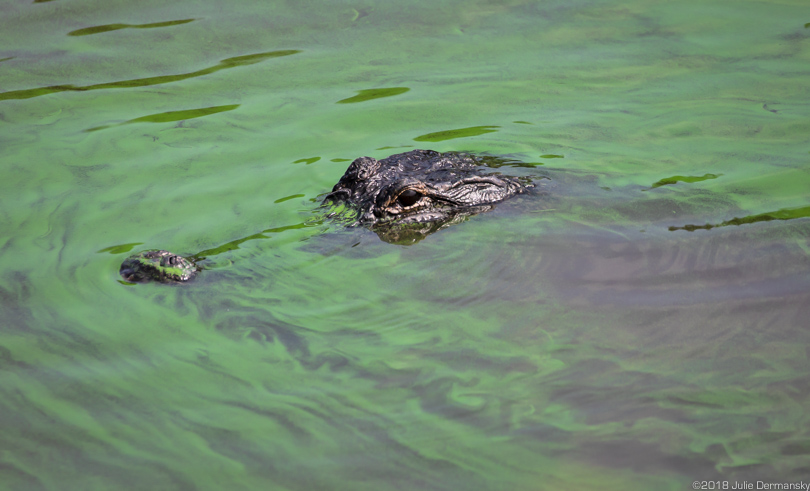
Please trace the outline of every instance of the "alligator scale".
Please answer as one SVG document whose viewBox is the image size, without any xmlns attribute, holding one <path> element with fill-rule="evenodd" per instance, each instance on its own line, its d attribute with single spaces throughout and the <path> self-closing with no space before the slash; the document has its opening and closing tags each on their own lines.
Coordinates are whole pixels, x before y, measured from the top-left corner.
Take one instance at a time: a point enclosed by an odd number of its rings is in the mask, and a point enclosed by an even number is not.
<svg viewBox="0 0 810 491">
<path fill-rule="evenodd" d="M 386 242 L 415 241 L 431 233 L 464 220 L 468 217 L 491 209 L 497 203 L 527 190 L 532 185 L 517 178 L 498 174 L 485 166 L 483 159 L 467 154 L 443 153 L 427 150 L 415 150 L 379 160 L 364 156 L 355 160 L 324 200 L 324 204 L 344 204 L 354 211 L 356 219 L 351 223 L 370 227 Z M 192 279 L 200 269 L 192 260 L 164 250 L 150 250 L 128 257 L 121 266 L 120 273 L 129 282 L 155 281 L 166 282 L 183 282 Z"/>
</svg>

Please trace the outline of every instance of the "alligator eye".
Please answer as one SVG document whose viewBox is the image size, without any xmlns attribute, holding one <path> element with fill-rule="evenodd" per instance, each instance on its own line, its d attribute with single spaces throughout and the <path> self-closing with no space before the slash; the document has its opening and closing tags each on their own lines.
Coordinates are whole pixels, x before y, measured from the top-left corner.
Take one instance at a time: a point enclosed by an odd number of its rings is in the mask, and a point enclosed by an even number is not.
<svg viewBox="0 0 810 491">
<path fill-rule="evenodd" d="M 164 267 L 168 266 L 172 266 L 176 265 L 179 261 L 177 256 L 173 255 L 168 255 L 170 256 L 165 256 L 161 258 L 160 265 Z"/>
<path fill-rule="evenodd" d="M 422 195 L 422 194 L 414 190 L 404 190 L 397 198 L 397 202 L 403 207 L 408 207 L 413 205 L 418 202 Z"/>
</svg>

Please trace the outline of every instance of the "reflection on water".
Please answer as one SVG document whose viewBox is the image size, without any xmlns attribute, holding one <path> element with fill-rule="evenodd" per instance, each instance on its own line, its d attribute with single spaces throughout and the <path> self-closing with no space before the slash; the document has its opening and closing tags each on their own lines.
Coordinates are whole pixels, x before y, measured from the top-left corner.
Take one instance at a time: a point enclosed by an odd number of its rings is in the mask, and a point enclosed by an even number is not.
<svg viewBox="0 0 810 491">
<path fill-rule="evenodd" d="M 409 245 L 417 243 L 425 238 L 429 235 L 451 226 L 462 223 L 472 216 L 492 210 L 496 206 L 492 205 L 481 205 L 483 206 L 470 207 L 460 210 L 443 213 L 440 218 L 425 222 L 395 223 L 385 223 L 374 225 L 371 228 L 383 242 L 401 245 Z"/>
</svg>

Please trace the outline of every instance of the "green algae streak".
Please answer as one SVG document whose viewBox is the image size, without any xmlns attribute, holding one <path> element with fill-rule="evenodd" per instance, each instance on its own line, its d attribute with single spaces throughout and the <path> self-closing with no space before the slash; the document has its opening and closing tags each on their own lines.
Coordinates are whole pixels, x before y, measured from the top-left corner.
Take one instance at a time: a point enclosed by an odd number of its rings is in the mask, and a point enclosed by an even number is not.
<svg viewBox="0 0 810 491">
<path fill-rule="evenodd" d="M 683 230 L 689 231 L 702 230 L 709 230 L 714 228 L 730 226 L 736 226 L 776 220 L 793 220 L 803 218 L 810 218 L 810 206 L 790 209 L 785 209 L 737 218 L 736 217 L 718 224 L 692 225 L 687 225 L 678 227 L 674 226 L 669 227 L 670 231 Z"/>
<path fill-rule="evenodd" d="M 702 176 L 674 176 L 662 179 L 654 183 L 651 187 L 655 188 L 667 185 L 673 185 L 679 183 L 677 182 L 694 183 L 699 182 L 711 179 L 715 179 L 723 175 L 721 174 L 706 174 Z"/>
<path fill-rule="evenodd" d="M 58 85 L 33 89 L 29 89 L 10 91 L 0 93 L 0 101 L 26 99 L 62 92 L 71 91 L 81 92 L 93 90 L 114 89 L 126 89 L 165 84 L 202 76 L 212 74 L 221 70 L 250 65 L 272 58 L 287 56 L 300 53 L 300 50 L 283 50 L 277 51 L 247 55 L 224 59 L 217 65 L 200 70 L 192 72 L 175 75 L 157 76 L 84 86 L 64 85 Z"/>
<path fill-rule="evenodd" d="M 149 115 L 133 119 L 118 124 L 120 125 L 145 122 L 154 123 L 161 123 L 181 121 L 198 118 L 210 115 L 237 109 L 241 105 L 237 104 L 232 105 L 216 106 L 204 108 L 193 109 L 187 110 L 171 111 Z M 87 132 L 97 131 L 111 127 L 111 125 L 106 125 L 83 130 Z"/>
<path fill-rule="evenodd" d="M 196 19 L 182 19 L 184 20 L 168 21 L 155 23 L 141 24 L 109 24 L 85 28 L 72 31 L 67 34 L 70 36 L 83 36 L 101 33 L 130 28 L 141 29 L 167 27 L 189 23 L 194 21 Z"/>
<path fill-rule="evenodd" d="M 357 103 L 382 98 L 395 96 L 409 91 L 410 89 L 406 87 L 394 87 L 392 88 L 380 88 L 359 90 L 355 96 L 338 101 L 337 103 L 342 104 Z"/>
<path fill-rule="evenodd" d="M 427 134 L 414 138 L 414 141 L 425 142 L 439 142 L 452 139 L 464 138 L 483 135 L 488 133 L 492 133 L 497 131 L 498 126 L 475 126 L 477 127 L 472 127 L 450 130 L 448 130 Z"/>
</svg>

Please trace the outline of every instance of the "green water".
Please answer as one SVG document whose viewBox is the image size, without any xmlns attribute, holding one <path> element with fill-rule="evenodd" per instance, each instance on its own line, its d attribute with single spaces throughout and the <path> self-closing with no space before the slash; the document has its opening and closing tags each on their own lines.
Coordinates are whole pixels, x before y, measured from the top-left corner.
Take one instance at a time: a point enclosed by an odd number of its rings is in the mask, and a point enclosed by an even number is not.
<svg viewBox="0 0 810 491">
<path fill-rule="evenodd" d="M 807 1 L 594 1 L 282 2 L 6 0 L 0 12 L 0 489 L 491 490 L 690 489 L 693 480 L 793 482 L 810 480 L 810 30 Z M 383 242 L 371 231 L 322 220 L 316 206 L 356 156 L 383 157 L 413 148 L 493 154 L 530 165 L 503 167 L 502 173 L 533 178 L 539 189 L 407 246 Z M 123 284 L 117 267 L 132 252 L 156 248 L 207 257 L 201 277 L 186 286 Z"/>
</svg>

